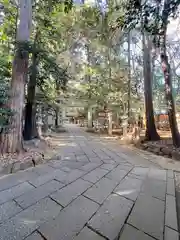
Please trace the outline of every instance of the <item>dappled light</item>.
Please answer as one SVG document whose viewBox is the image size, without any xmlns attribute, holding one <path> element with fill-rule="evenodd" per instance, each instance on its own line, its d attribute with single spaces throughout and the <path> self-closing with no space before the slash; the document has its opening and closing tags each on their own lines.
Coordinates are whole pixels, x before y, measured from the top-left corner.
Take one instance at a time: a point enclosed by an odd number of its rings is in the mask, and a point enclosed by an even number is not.
<svg viewBox="0 0 180 240">
<path fill-rule="evenodd" d="M 138 143 L 144 141 L 154 141 L 161 144 L 160 140 L 169 137 L 171 141 L 171 148 L 180 147 L 179 124 L 179 75 L 180 71 L 179 56 L 180 23 L 178 14 L 179 6 L 175 1 L 160 3 L 152 3 L 148 1 L 143 5 L 136 5 L 135 0 L 115 2 L 92 3 L 78 2 L 64 3 L 53 1 L 53 7 L 49 0 L 40 1 L 34 5 L 30 2 L 18 6 L 12 0 L 8 3 L 2 0 L 0 12 L 1 35 L 0 33 L 1 83 L 0 95 L 1 107 L 0 111 L 2 124 L 1 139 L 1 154 L 17 154 L 23 152 L 23 142 L 35 139 L 43 140 L 55 133 L 61 133 L 63 138 L 68 123 L 72 128 L 75 123 L 82 127 L 86 127 L 89 134 L 97 134 L 106 139 L 114 139 L 119 138 L 124 143 Z M 163 10 L 167 3 L 173 7 L 167 12 Z M 22 51 L 22 62 L 19 57 Z M 152 7 L 155 9 L 147 14 Z M 158 4 L 162 5 L 161 12 Z M 25 89 L 18 93 L 18 89 Z M 162 24 L 162 18 L 166 23 Z M 9 95 L 9 89 L 13 94 Z M 75 136 L 80 139 L 84 137 Z"/>
<path fill-rule="evenodd" d="M 116 194 L 127 197 L 128 199 L 128 195 L 132 194 L 132 193 L 137 191 L 134 189 L 126 189 L 128 190 L 119 191 L 115 192 Z"/>
<path fill-rule="evenodd" d="M 171 240 L 179 239 L 176 212 L 175 171 L 180 171 L 180 14 L 180 0 L 120 0 L 116 1 L 82 0 L 18 0 L 0 0 L 0 239 L 4 240 L 11 239 L 23 240 L 27 239 L 80 240 L 102 239 L 135 240 L 146 239 Z M 1 176 L 5 174 L 13 174 L 8 177 Z"/>
</svg>

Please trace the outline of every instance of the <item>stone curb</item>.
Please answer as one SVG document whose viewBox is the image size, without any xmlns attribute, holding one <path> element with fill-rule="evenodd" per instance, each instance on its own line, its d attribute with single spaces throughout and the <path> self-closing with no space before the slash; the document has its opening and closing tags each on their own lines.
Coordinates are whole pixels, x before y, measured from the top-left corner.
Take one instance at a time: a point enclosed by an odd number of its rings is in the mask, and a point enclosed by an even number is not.
<svg viewBox="0 0 180 240">
<path fill-rule="evenodd" d="M 28 160 L 29 161 L 23 162 L 19 161 L 11 163 L 5 166 L 1 166 L 0 169 L 0 174 L 3 175 L 8 174 L 15 173 L 21 170 L 25 170 L 26 169 L 34 166 L 34 167 L 39 164 L 43 163 L 43 159 L 42 156 L 37 157 L 35 160 L 33 158 Z"/>
<path fill-rule="evenodd" d="M 166 200 L 165 220 L 165 240 L 174 239 L 172 240 L 177 240 L 179 239 L 178 226 L 177 209 L 176 205 L 175 186 L 175 178 L 174 171 L 170 170 L 167 170 L 167 181 L 166 196 Z"/>
<path fill-rule="evenodd" d="M 35 157 L 28 160 L 29 161 L 23 162 L 19 161 L 11 163 L 5 166 L 0 166 L 0 175 L 3 175 L 15 173 L 19 171 L 24 170 L 31 167 L 36 167 L 36 166 L 47 162 L 53 159 L 54 160 L 60 160 L 60 159 L 58 155 L 56 155 L 50 158 L 44 158 L 43 154 L 40 155 Z"/>
<path fill-rule="evenodd" d="M 141 143 L 135 144 L 136 147 L 140 149 L 154 153 L 154 154 L 170 158 L 174 160 L 176 160 L 180 161 L 180 151 L 168 148 L 169 147 L 155 145 L 151 143 L 145 142 L 146 143 Z"/>
</svg>

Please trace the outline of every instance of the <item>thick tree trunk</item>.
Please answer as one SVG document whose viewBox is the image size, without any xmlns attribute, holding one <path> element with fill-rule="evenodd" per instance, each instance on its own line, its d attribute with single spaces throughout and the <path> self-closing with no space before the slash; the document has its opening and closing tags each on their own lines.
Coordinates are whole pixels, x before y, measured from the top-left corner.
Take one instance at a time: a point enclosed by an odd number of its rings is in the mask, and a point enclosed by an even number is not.
<svg viewBox="0 0 180 240">
<path fill-rule="evenodd" d="M 30 33 L 32 18 L 32 4 L 31 0 L 27 1 L 28 0 L 20 0 L 20 4 L 19 25 L 17 29 L 17 34 L 16 41 L 17 43 L 15 55 L 13 63 L 12 72 L 11 90 L 9 104 L 10 109 L 13 111 L 13 115 L 10 119 L 9 126 L 9 131 L 4 133 L 1 137 L 0 148 L 3 153 L 7 152 L 12 153 L 19 152 L 23 150 L 22 141 L 22 125 L 24 101 L 25 81 L 27 79 L 28 69 L 28 63 L 29 55 L 27 50 L 26 50 L 28 42 L 30 37 Z"/>
<path fill-rule="evenodd" d="M 130 120 L 131 114 L 131 37 L 130 32 L 129 30 L 128 37 L 128 120 Z"/>
<path fill-rule="evenodd" d="M 31 140 L 33 137 L 33 118 L 35 118 L 34 112 L 33 109 L 35 94 L 35 86 L 30 86 L 32 87 L 28 87 L 28 91 L 27 102 L 25 108 L 25 118 L 24 135 L 24 139 L 27 140 Z"/>
<path fill-rule="evenodd" d="M 22 58 L 20 57 L 18 51 L 14 59 L 11 86 L 11 94 L 9 104 L 10 109 L 13 111 L 13 115 L 10 119 L 9 125 L 9 129 L 7 129 L 7 132 L 4 132 L 1 137 L 1 141 L 0 145 L 1 151 L 3 153 L 9 152 L 8 153 L 20 152 L 23 148 L 22 147 L 22 124 L 23 114 L 24 96 L 24 92 L 25 84 L 24 80 L 28 69 L 28 54 Z"/>
<path fill-rule="evenodd" d="M 110 135 L 111 137 L 112 133 L 112 113 L 110 110 L 108 113 L 108 135 Z"/>
<path fill-rule="evenodd" d="M 58 128 L 59 126 L 59 107 L 57 107 L 55 111 L 55 127 Z"/>
<path fill-rule="evenodd" d="M 33 108 L 32 109 L 32 119 L 31 117 L 32 121 L 32 130 L 31 134 L 32 138 L 38 138 L 39 134 L 38 136 L 37 125 L 37 104 L 34 104 Z"/>
<path fill-rule="evenodd" d="M 123 137 L 127 137 L 128 128 L 127 130 L 128 124 L 128 119 L 123 119 L 122 124 L 122 132 L 123 130 L 122 134 L 123 132 Z"/>
<path fill-rule="evenodd" d="M 33 118 L 36 117 L 32 114 L 34 113 L 33 109 L 35 102 L 36 81 L 37 71 L 38 58 L 37 54 L 33 53 L 32 58 L 32 70 L 29 83 L 28 84 L 28 89 L 27 100 L 25 108 L 25 118 L 24 135 L 24 139 L 27 140 L 31 140 L 33 137 Z"/>
<path fill-rule="evenodd" d="M 45 134 L 48 130 L 48 116 L 47 112 L 44 112 L 43 121 L 43 129 L 42 129 Z"/>
<path fill-rule="evenodd" d="M 31 140 L 32 136 L 32 109 L 33 105 L 32 107 L 33 104 L 31 102 L 27 102 L 25 108 L 25 122 L 23 134 L 24 138 L 24 140 Z"/>
<path fill-rule="evenodd" d="M 42 107 L 39 103 L 39 105 L 36 104 L 36 114 L 34 118 L 33 116 L 33 136 L 34 138 L 38 138 L 41 139 L 42 137 L 42 127 L 43 123 L 42 118 Z"/>
<path fill-rule="evenodd" d="M 167 109 L 168 113 L 169 121 L 172 137 L 173 142 L 174 146 L 179 147 L 180 147 L 180 137 L 177 124 L 175 110 L 175 106 L 172 91 L 172 79 L 170 65 L 168 61 L 168 58 L 166 50 L 166 26 L 165 25 L 161 33 L 161 62 L 162 70 L 164 74 L 165 86 L 165 94 L 167 105 Z"/>
<path fill-rule="evenodd" d="M 160 138 L 156 130 L 156 128 L 154 118 L 154 114 L 152 96 L 152 76 L 150 50 L 150 43 L 148 37 L 143 34 L 143 59 L 144 63 L 143 67 L 144 77 L 144 91 L 145 101 L 146 121 L 146 128 L 145 139 L 149 141 L 155 141 L 160 139 Z"/>
<path fill-rule="evenodd" d="M 92 117 L 92 108 L 90 105 L 88 108 L 88 127 L 90 130 L 93 126 Z"/>
</svg>

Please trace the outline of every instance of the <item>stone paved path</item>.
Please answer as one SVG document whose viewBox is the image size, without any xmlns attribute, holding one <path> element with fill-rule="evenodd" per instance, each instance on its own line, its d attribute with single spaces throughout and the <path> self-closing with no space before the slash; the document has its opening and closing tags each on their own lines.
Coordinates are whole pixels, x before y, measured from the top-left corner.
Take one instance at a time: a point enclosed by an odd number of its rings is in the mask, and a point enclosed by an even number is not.
<svg viewBox="0 0 180 240">
<path fill-rule="evenodd" d="M 93 136 L 76 127 L 68 126 L 69 132 L 61 135 L 61 140 L 59 156 L 52 160 L 46 164 L 20 172 L 15 174 L 0 178 L 0 240 L 19 240 L 23 239 L 30 240 L 72 240 L 143 240 L 178 240 L 178 235 L 173 171 L 163 169 L 157 165 L 155 159 L 159 158 L 149 153 L 145 153 L 118 145 L 117 141 L 107 139 L 103 139 L 97 136 Z"/>
</svg>

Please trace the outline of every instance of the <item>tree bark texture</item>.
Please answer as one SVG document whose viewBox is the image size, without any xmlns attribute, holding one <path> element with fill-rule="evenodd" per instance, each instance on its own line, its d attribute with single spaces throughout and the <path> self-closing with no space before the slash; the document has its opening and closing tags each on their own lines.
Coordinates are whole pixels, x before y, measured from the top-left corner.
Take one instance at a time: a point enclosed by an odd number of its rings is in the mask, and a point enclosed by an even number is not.
<svg viewBox="0 0 180 240">
<path fill-rule="evenodd" d="M 92 108 L 90 105 L 88 108 L 88 127 L 90 130 L 93 126 L 92 117 Z"/>
<path fill-rule="evenodd" d="M 28 84 L 28 89 L 27 100 L 25 108 L 25 117 L 24 134 L 24 139 L 26 140 L 30 140 L 34 137 L 33 134 L 33 118 L 36 118 L 36 111 L 34 111 L 35 105 L 35 100 L 36 82 L 37 70 L 38 58 L 37 54 L 33 53 L 32 58 L 32 70 L 29 83 Z"/>
<path fill-rule="evenodd" d="M 180 147 L 180 137 L 177 124 L 175 108 L 174 100 L 172 90 L 172 77 L 170 65 L 168 59 L 166 47 L 166 40 L 167 26 L 166 19 L 168 19 L 168 18 L 165 11 L 164 16 L 165 14 L 164 19 L 163 25 L 161 30 L 160 39 L 160 51 L 161 65 L 164 76 L 165 86 L 165 95 L 169 120 L 170 129 L 171 129 L 172 138 L 174 146 L 179 147 Z"/>
<path fill-rule="evenodd" d="M 180 147 L 180 137 L 178 129 L 176 117 L 174 100 L 172 92 L 172 78 L 170 65 L 168 59 L 166 45 L 166 41 L 167 29 L 169 13 L 171 4 L 171 0 L 165 0 L 164 3 L 162 15 L 162 24 L 160 30 L 160 51 L 161 65 L 164 76 L 165 86 L 165 94 L 168 114 L 170 127 L 174 146 L 179 147 Z"/>
<path fill-rule="evenodd" d="M 45 131 L 45 134 L 48 130 L 48 108 L 46 107 L 44 108 L 43 109 L 43 126 L 42 129 L 44 133 Z"/>
<path fill-rule="evenodd" d="M 111 137 L 112 133 L 112 113 L 110 110 L 108 113 L 108 135 L 110 135 Z"/>
<path fill-rule="evenodd" d="M 129 30 L 128 37 L 128 120 L 130 120 L 131 114 L 131 35 Z"/>
<path fill-rule="evenodd" d="M 19 24 L 17 28 L 17 33 L 16 40 L 17 44 L 12 69 L 12 75 L 11 88 L 9 104 L 8 104 L 10 108 L 13 112 L 13 116 L 9 120 L 9 132 L 4 132 L 1 136 L 0 148 L 3 154 L 7 152 L 12 153 L 19 152 L 23 150 L 22 141 L 22 125 L 23 111 L 24 103 L 25 81 L 27 79 L 28 69 L 28 62 L 29 56 L 28 52 L 26 48 L 30 37 L 30 33 L 32 18 L 32 4 L 31 0 L 27 1 L 28 0 L 21 0 L 20 5 Z"/>
<path fill-rule="evenodd" d="M 55 112 L 55 127 L 58 128 L 59 124 L 59 107 L 56 107 Z"/>
<path fill-rule="evenodd" d="M 167 107 L 168 114 L 170 127 L 172 136 L 173 143 L 176 147 L 180 147 L 180 137 L 177 124 L 175 109 L 175 106 L 172 91 L 172 80 L 170 66 L 168 62 L 168 58 L 167 55 L 161 53 L 161 61 L 162 69 L 164 74 L 165 84 L 165 95 L 166 99 Z"/>
<path fill-rule="evenodd" d="M 28 55 L 23 58 L 19 57 L 18 53 L 16 53 L 13 64 L 13 68 L 11 86 L 11 94 L 9 102 L 9 107 L 13 113 L 13 115 L 10 119 L 9 124 L 9 129 L 4 132 L 1 137 L 1 152 L 4 153 L 9 153 L 20 152 L 22 149 L 22 122 L 23 116 L 24 94 L 24 80 L 26 73 L 28 69 Z"/>
<path fill-rule="evenodd" d="M 151 67 L 150 44 L 148 36 L 145 36 L 145 32 L 143 35 L 143 61 L 144 61 L 143 65 L 144 85 L 144 92 L 145 102 L 146 122 L 146 128 L 145 139 L 149 141 L 155 141 L 160 139 L 160 138 L 156 130 L 155 122 L 154 117 L 153 103 L 152 96 L 152 71 Z"/>
</svg>

